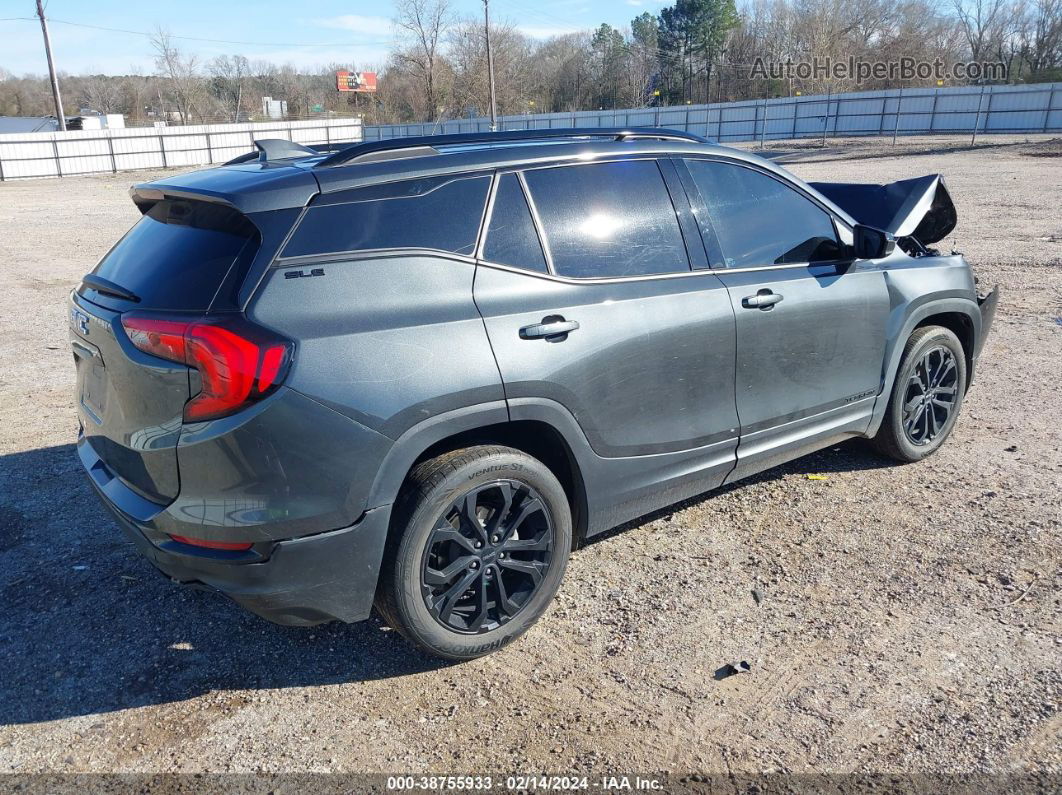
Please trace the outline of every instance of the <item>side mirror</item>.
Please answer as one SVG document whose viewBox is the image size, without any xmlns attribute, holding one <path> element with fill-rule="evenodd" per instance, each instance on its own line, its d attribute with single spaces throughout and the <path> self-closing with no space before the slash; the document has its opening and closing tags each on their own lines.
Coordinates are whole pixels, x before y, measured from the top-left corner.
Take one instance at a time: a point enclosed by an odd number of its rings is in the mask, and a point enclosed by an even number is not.
<svg viewBox="0 0 1062 795">
<path fill-rule="evenodd" d="M 879 259 L 889 256 L 895 248 L 895 238 L 886 231 L 862 224 L 856 224 L 853 230 L 853 244 L 854 254 L 857 259 Z"/>
</svg>

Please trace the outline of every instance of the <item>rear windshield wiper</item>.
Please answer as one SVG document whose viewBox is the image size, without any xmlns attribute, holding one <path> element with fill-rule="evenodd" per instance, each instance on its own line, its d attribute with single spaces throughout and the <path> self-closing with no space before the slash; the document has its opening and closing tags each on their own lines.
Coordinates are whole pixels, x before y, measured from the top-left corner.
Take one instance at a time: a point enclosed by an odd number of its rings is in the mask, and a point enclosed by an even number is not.
<svg viewBox="0 0 1062 795">
<path fill-rule="evenodd" d="M 139 302 L 140 298 L 131 291 L 107 279 L 92 274 L 88 274 L 82 277 L 82 284 L 101 293 L 117 297 L 134 302 Z"/>
</svg>

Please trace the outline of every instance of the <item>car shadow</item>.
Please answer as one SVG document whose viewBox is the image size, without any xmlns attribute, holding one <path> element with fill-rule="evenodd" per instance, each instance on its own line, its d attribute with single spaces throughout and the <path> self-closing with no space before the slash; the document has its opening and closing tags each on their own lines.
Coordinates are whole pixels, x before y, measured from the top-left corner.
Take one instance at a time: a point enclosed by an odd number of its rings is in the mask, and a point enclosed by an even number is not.
<svg viewBox="0 0 1062 795">
<path fill-rule="evenodd" d="M 828 447 L 728 485 L 723 486 L 676 503 L 601 533 L 586 541 L 583 546 L 595 544 L 635 528 L 731 492 L 743 489 L 755 484 L 777 480 L 790 475 L 827 475 L 833 473 L 863 471 L 897 466 L 897 462 L 879 455 L 871 450 L 864 439 L 851 439 Z"/>
<path fill-rule="evenodd" d="M 376 619 L 351 625 L 337 623 L 303 628 L 279 627 L 246 612 L 220 595 L 174 585 L 138 554 L 100 504 L 84 476 L 73 444 L 0 456 L 0 666 L 0 724 L 37 722 L 189 699 L 214 690 L 282 688 L 392 678 L 444 667 L 446 663 L 421 653 Z"/>
<path fill-rule="evenodd" d="M 220 595 L 173 585 L 140 556 L 106 513 L 84 477 L 73 444 L 0 456 L 0 659 L 0 724 L 29 723 L 179 701 L 217 690 L 269 689 L 394 678 L 444 667 L 449 664 L 419 652 L 376 618 L 354 625 L 336 623 L 304 628 L 275 626 L 243 610 Z M 878 468 L 890 463 L 848 442 L 634 521 L 594 538 L 592 543 L 728 491 L 795 473 L 823 473 Z"/>
</svg>

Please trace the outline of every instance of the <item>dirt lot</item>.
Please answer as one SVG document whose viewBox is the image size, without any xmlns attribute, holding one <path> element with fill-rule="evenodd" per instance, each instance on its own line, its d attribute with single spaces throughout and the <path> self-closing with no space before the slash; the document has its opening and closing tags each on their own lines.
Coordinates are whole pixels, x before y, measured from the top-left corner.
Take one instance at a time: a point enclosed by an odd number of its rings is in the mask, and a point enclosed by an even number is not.
<svg viewBox="0 0 1062 795">
<path fill-rule="evenodd" d="M 72 285 L 137 217 L 126 187 L 153 175 L 133 173 L 0 184 L 0 771 L 213 771 L 562 772 L 787 773 L 1062 772 L 1062 610 L 1062 142 L 990 138 L 973 151 L 963 141 L 839 142 L 797 149 L 789 167 L 805 179 L 882 182 L 934 172 L 945 173 L 961 218 L 951 244 L 966 253 L 985 283 L 1000 283 L 1005 292 L 977 381 L 953 438 L 937 456 L 919 465 L 893 466 L 850 442 L 626 528 L 576 553 L 556 604 L 523 641 L 484 660 L 450 667 L 419 655 L 378 622 L 299 629 L 273 627 L 213 595 L 177 588 L 158 576 L 122 538 L 84 481 L 72 447 L 76 430 L 64 298 Z M 717 681 L 715 670 L 736 659 L 750 662 L 751 672 Z"/>
</svg>

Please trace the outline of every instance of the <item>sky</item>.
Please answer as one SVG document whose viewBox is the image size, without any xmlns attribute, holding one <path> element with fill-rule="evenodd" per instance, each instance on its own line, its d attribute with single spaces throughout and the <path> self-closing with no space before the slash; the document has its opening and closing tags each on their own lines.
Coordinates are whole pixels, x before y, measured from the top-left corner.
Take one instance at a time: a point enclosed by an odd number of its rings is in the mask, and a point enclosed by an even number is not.
<svg viewBox="0 0 1062 795">
<path fill-rule="evenodd" d="M 47 0 L 45 7 L 57 69 L 72 74 L 152 74 L 154 59 L 148 35 L 158 24 L 167 28 L 181 49 L 198 54 L 204 61 L 221 54 L 243 54 L 252 60 L 265 59 L 306 69 L 338 63 L 362 69 L 383 66 L 393 40 L 392 1 L 274 0 Z M 597 26 L 604 21 L 621 28 L 643 11 L 658 12 L 664 0 L 490 0 L 491 19 L 511 23 L 531 37 L 542 38 Z M 35 0 L 0 0 L 0 67 L 15 74 L 44 74 L 47 69 L 40 27 L 36 19 Z M 451 0 L 457 15 L 482 17 L 482 0 Z"/>
</svg>

